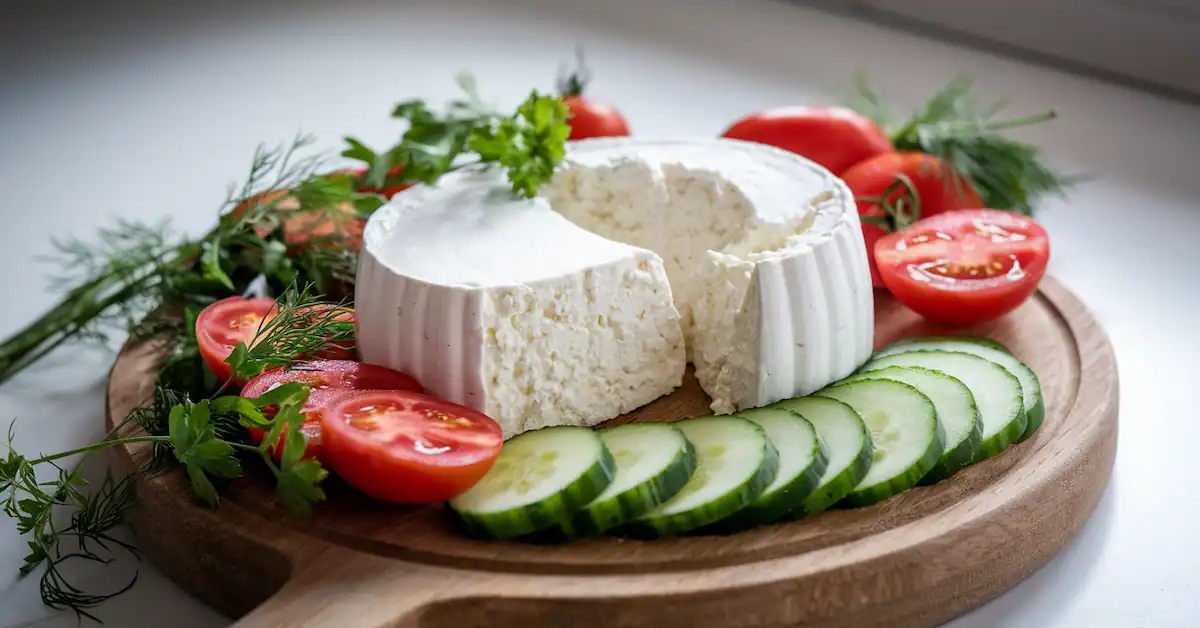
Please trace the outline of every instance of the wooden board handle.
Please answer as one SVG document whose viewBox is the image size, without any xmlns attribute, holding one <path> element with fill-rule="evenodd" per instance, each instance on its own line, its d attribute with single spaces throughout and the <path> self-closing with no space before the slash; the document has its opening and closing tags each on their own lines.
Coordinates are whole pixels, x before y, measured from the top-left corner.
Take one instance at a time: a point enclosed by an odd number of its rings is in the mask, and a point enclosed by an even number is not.
<svg viewBox="0 0 1200 628">
<path fill-rule="evenodd" d="M 436 602 L 444 601 L 457 596 L 441 569 L 413 563 L 405 563 L 336 548 L 326 548 L 317 554 L 303 559 L 303 564 L 297 564 L 292 577 L 275 595 L 233 625 L 237 628 L 254 628 L 308 626 L 335 626 L 416 628 L 423 609 Z"/>
</svg>

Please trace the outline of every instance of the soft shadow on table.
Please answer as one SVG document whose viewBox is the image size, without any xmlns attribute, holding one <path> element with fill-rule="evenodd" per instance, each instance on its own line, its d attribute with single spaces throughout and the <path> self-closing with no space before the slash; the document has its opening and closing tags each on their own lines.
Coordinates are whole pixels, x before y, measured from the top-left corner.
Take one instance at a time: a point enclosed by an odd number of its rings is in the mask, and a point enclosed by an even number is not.
<svg viewBox="0 0 1200 628">
<path fill-rule="evenodd" d="M 983 628 L 1002 625 L 1024 625 L 1019 618 L 1040 618 L 1047 627 L 1056 624 L 1046 619 L 1064 616 L 1073 605 L 1071 601 L 1082 593 L 1099 563 L 1112 531 L 1115 516 L 1117 474 L 1114 472 L 1109 484 L 1091 517 L 1072 540 L 1049 562 L 1015 587 L 997 598 L 972 612 L 946 624 L 944 628 Z"/>
</svg>

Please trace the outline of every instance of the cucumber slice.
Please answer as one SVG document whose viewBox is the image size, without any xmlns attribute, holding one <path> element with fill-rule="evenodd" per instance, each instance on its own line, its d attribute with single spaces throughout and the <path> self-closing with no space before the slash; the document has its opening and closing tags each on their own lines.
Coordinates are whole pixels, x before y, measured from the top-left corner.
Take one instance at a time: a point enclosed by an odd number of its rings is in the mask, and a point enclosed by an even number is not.
<svg viewBox="0 0 1200 628">
<path fill-rule="evenodd" d="M 843 500 L 848 506 L 864 506 L 881 501 L 913 486 L 937 464 L 943 450 L 934 406 L 928 398 L 911 385 L 896 381 L 870 379 L 834 385 L 818 391 L 816 395 L 838 399 L 854 408 L 870 431 L 874 452 L 872 464 L 867 474 Z"/>
<path fill-rule="evenodd" d="M 537 533 L 539 541 L 562 541 L 599 534 L 632 520 L 671 498 L 685 486 L 696 468 L 696 456 L 692 444 L 675 425 L 659 424 L 631 424 L 600 430 L 599 435 L 616 463 L 616 478 L 594 500 L 574 513 L 569 521 L 556 524 Z"/>
<path fill-rule="evenodd" d="M 751 505 L 705 528 L 703 532 L 728 533 L 748 529 L 757 525 L 774 522 L 801 504 L 818 485 L 828 463 L 827 457 L 813 425 L 797 413 L 780 408 L 758 408 L 734 414 L 761 426 L 779 454 L 779 467 L 774 479 Z"/>
<path fill-rule="evenodd" d="M 1019 360 L 1005 347 L 999 343 L 985 338 L 973 337 L 936 336 L 903 340 L 882 349 L 875 357 L 879 357 L 916 350 L 938 350 L 968 353 L 984 358 L 1001 366 L 1017 377 L 1021 385 L 1023 402 L 1026 419 L 1026 428 L 1017 442 L 1023 441 L 1033 435 L 1043 422 L 1045 413 L 1039 380 L 1035 372 Z"/>
<path fill-rule="evenodd" d="M 927 485 L 944 479 L 973 462 L 980 447 L 982 428 L 974 398 L 969 388 L 960 381 L 946 374 L 914 366 L 906 367 L 895 366 L 859 373 L 848 378 L 844 382 L 866 379 L 886 379 L 903 382 L 915 387 L 931 400 L 936 410 L 937 419 L 942 431 L 943 451 L 936 465 L 921 479 L 920 484 Z"/>
<path fill-rule="evenodd" d="M 618 529 L 620 533 L 639 538 L 654 538 L 685 533 L 721 520 L 753 503 L 773 480 L 778 468 L 778 454 L 762 428 L 755 423 L 735 416 L 708 416 L 676 422 L 677 426 L 694 446 L 697 456 L 697 470 L 681 491 L 663 504 Z"/>
<path fill-rule="evenodd" d="M 826 469 L 819 479 L 817 487 L 799 506 L 787 513 L 786 517 L 793 518 L 817 514 L 827 509 L 850 493 L 866 475 L 870 469 L 873 452 L 872 444 L 864 422 L 854 409 L 842 402 L 831 398 L 811 396 L 777 402 L 769 407 L 785 409 L 798 413 L 811 423 L 816 431 L 828 458 Z"/>
<path fill-rule="evenodd" d="M 490 471 L 473 487 L 449 501 L 448 506 L 468 534 L 483 538 L 506 539 L 527 534 L 565 520 L 576 510 L 594 500 L 613 481 L 615 465 L 611 455 L 598 434 L 589 428 L 558 426 L 522 433 L 506 442 Z"/>
<path fill-rule="evenodd" d="M 1014 375 L 996 363 L 969 353 L 913 349 L 908 352 L 895 354 L 871 360 L 863 369 L 869 371 L 891 366 L 917 366 L 938 371 L 960 380 L 969 388 L 975 400 L 982 425 L 980 448 L 975 461 L 983 460 L 1004 450 L 1022 435 L 1026 426 L 1021 385 Z"/>
<path fill-rule="evenodd" d="M 944 342 L 965 343 L 989 347 L 1011 354 L 1010 350 L 1000 342 L 987 338 L 975 336 L 947 336 L 931 336 L 907 338 L 896 341 L 878 352 L 877 356 L 900 352 L 903 347 L 915 347 L 915 345 Z"/>
</svg>

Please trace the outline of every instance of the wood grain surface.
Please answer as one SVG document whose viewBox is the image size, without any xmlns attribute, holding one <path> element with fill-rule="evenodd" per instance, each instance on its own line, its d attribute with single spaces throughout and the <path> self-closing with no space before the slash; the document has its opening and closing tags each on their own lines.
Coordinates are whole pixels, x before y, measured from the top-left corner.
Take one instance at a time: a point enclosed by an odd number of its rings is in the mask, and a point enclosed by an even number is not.
<svg viewBox="0 0 1200 628">
<path fill-rule="evenodd" d="M 174 581 L 245 626 L 359 626 L 682 627 L 789 626 L 900 627 L 936 625 L 989 600 L 1026 577 L 1056 553 L 1090 515 L 1108 481 L 1116 449 L 1118 379 L 1111 346 L 1093 317 L 1069 291 L 1047 278 L 1037 296 L 1001 321 L 961 332 L 988 336 L 1006 344 L 1040 375 L 1047 415 L 1035 437 L 931 487 L 917 487 L 866 509 L 837 509 L 800 521 L 771 525 L 730 536 L 697 536 L 638 542 L 607 537 L 555 546 L 473 541 L 453 532 L 440 506 L 400 507 L 370 501 L 332 477 L 326 483 L 328 498 L 310 519 L 294 520 L 273 502 L 271 480 L 257 470 L 223 488 L 220 508 L 207 509 L 196 501 L 179 470 L 137 477 L 138 504 L 131 521 L 140 546 Z M 114 365 L 107 390 L 110 429 L 152 392 L 157 345 L 127 345 Z M 673 420 L 707 413 L 707 399 L 690 377 L 682 389 L 614 422 Z M 942 332 L 891 300 L 881 300 L 877 312 L 877 346 L 908 336 Z M 136 470 L 149 454 L 148 445 L 120 447 L 117 457 L 128 471 Z"/>
</svg>

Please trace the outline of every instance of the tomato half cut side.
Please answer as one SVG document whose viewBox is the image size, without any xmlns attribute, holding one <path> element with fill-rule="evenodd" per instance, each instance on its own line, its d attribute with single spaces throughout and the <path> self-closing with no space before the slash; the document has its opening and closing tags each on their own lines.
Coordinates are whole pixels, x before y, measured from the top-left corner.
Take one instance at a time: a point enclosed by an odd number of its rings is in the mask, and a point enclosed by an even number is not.
<svg viewBox="0 0 1200 628">
<path fill-rule="evenodd" d="M 195 329 L 198 346 L 204 362 L 221 383 L 231 378 L 232 369 L 225 361 L 240 342 L 250 344 L 264 321 L 270 316 L 275 304 L 274 300 L 267 298 L 228 297 L 205 307 L 196 318 Z"/>
<path fill-rule="evenodd" d="M 363 493 L 383 501 L 412 504 L 445 501 L 469 489 L 489 471 L 501 449 L 503 438 L 499 425 L 486 415 L 466 407 L 418 393 L 402 391 L 347 392 L 322 414 L 323 460 L 345 481 Z"/>
<path fill-rule="evenodd" d="M 256 337 L 277 314 L 275 301 L 268 298 L 229 297 L 216 302 L 203 309 L 197 317 L 195 327 L 198 345 L 204 362 L 221 383 L 230 379 L 233 370 L 225 361 L 240 342 L 253 347 Z M 353 327 L 356 321 L 354 309 L 323 304 L 304 308 L 297 311 L 297 325 L 302 327 L 312 325 L 325 319 L 348 323 Z M 348 359 L 355 356 L 356 348 L 354 339 L 348 339 L 304 357 L 334 359 Z"/>
<path fill-rule="evenodd" d="M 241 397 L 256 398 L 277 387 L 288 383 L 301 382 L 310 385 L 309 397 L 301 410 L 305 417 L 301 430 L 306 439 L 305 457 L 321 458 L 322 441 L 320 421 L 322 412 L 338 399 L 339 395 L 346 391 L 359 390 L 403 390 L 422 393 L 423 388 L 415 379 L 403 373 L 385 367 L 348 360 L 311 360 L 268 371 L 250 379 L 242 390 Z M 255 428 L 249 428 L 250 437 L 255 444 L 260 443 L 265 435 L 265 431 Z M 271 449 L 272 455 L 278 458 L 281 453 L 281 442 Z"/>
<path fill-rule="evenodd" d="M 1034 293 L 1045 274 L 1050 252 L 1048 233 L 1037 223 L 1024 215 L 998 210 L 961 210 L 942 214 L 918 221 L 906 229 L 885 236 L 876 243 L 874 253 L 882 279 L 890 292 L 906 306 L 934 321 L 956 325 L 967 325 L 997 318 L 1015 309 Z"/>
</svg>

